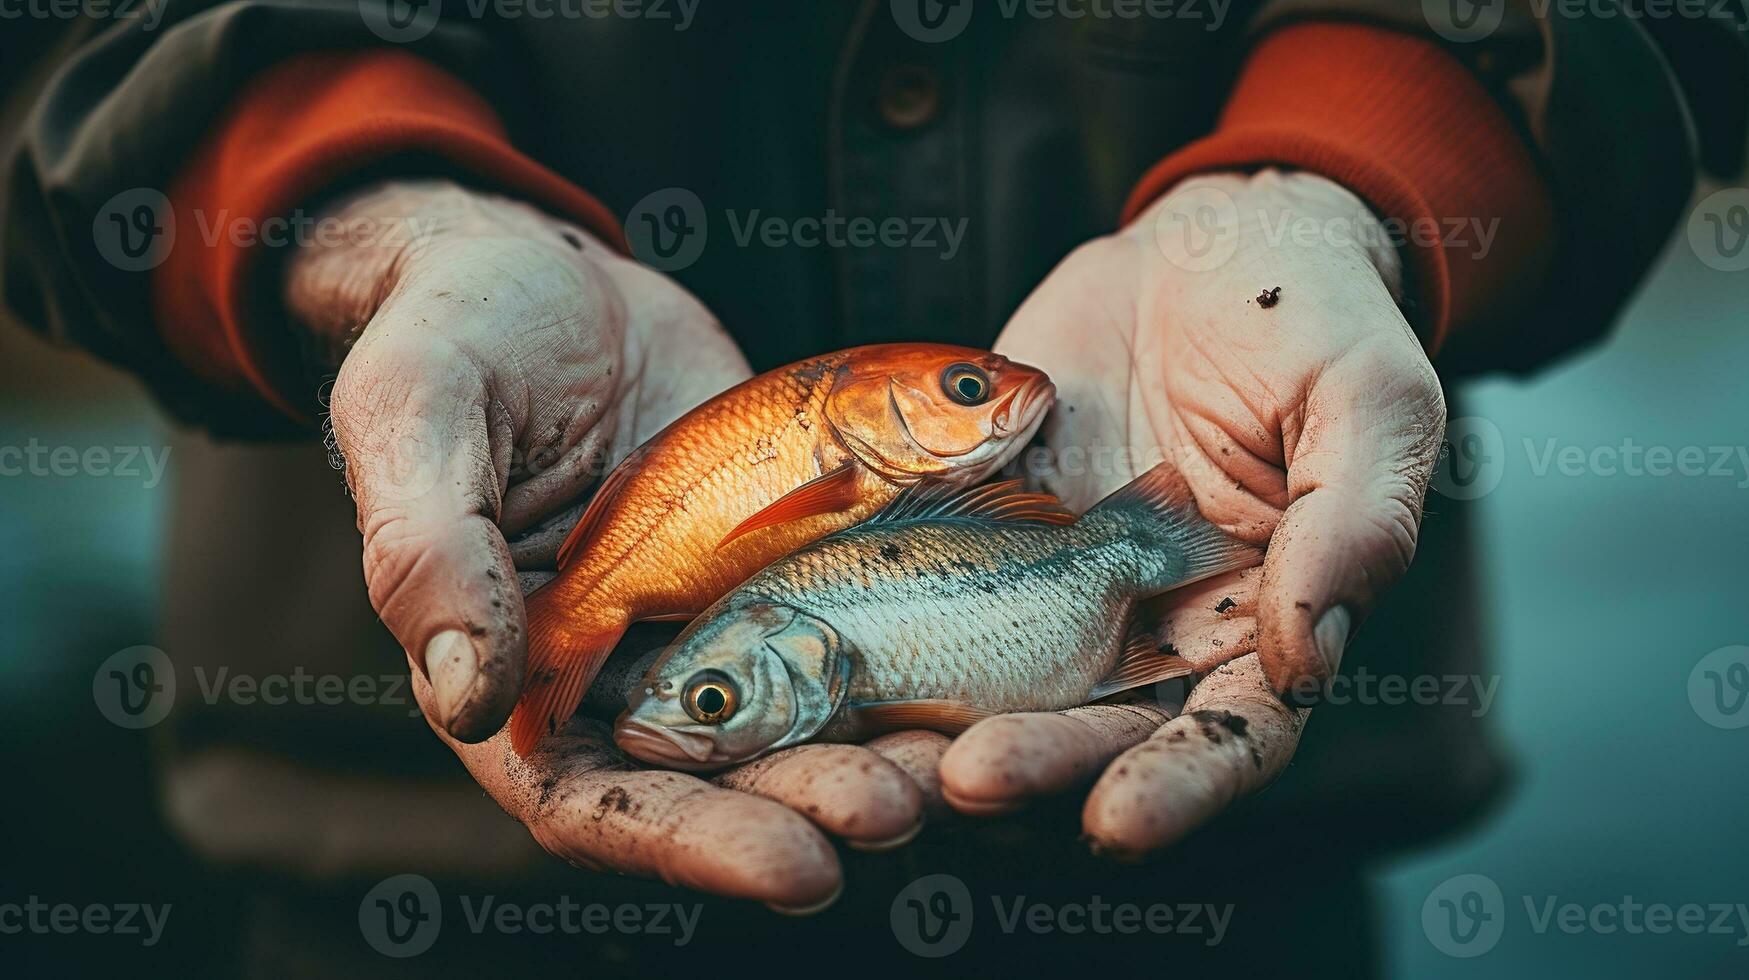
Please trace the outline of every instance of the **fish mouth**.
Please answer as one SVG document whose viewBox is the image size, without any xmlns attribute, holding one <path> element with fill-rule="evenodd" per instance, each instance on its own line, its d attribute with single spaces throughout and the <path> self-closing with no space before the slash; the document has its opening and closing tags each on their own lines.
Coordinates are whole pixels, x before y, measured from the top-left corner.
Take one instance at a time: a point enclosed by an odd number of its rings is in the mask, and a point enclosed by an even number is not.
<svg viewBox="0 0 1749 980">
<path fill-rule="evenodd" d="M 665 728 L 622 715 L 616 723 L 613 735 L 616 745 L 628 755 L 645 762 L 677 768 L 694 769 L 712 768 L 725 764 L 726 760 L 713 759 L 714 741 L 704 736 Z"/>
<path fill-rule="evenodd" d="M 1047 378 L 1041 378 L 1017 389 L 992 417 L 994 432 L 998 437 L 1019 434 L 1030 438 L 1031 431 L 1035 430 L 1054 401 L 1056 390 L 1054 383 Z"/>
</svg>

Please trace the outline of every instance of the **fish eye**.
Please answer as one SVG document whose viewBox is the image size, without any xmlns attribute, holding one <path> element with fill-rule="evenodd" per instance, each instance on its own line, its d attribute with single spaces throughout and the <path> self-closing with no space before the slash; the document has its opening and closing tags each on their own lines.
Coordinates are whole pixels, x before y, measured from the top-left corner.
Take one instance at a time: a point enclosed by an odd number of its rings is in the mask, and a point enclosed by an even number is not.
<svg viewBox="0 0 1749 980">
<path fill-rule="evenodd" d="M 943 374 L 942 384 L 945 392 L 950 398 L 964 405 L 978 405 L 987 399 L 991 387 L 989 379 L 985 372 L 973 365 L 966 363 L 956 363 L 948 367 Z"/>
<path fill-rule="evenodd" d="M 682 701 L 684 709 L 690 717 L 701 723 L 712 724 L 725 721 L 733 715 L 738 705 L 738 696 L 735 686 L 725 677 L 710 670 L 694 676 L 688 683 Z"/>
</svg>

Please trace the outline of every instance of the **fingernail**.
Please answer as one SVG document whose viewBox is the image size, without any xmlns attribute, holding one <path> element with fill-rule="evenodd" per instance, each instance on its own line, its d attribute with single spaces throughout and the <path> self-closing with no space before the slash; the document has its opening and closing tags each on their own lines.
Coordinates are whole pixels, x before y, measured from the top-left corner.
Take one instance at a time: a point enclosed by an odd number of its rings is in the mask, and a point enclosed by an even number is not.
<svg viewBox="0 0 1749 980">
<path fill-rule="evenodd" d="M 846 839 L 846 843 L 849 847 L 866 852 L 877 853 L 894 850 L 907 844 L 917 837 L 923 828 L 924 821 L 920 818 L 914 825 L 904 832 L 887 840 L 870 842 Z"/>
<path fill-rule="evenodd" d="M 832 893 L 823 900 L 816 903 L 799 906 L 785 906 L 774 903 L 766 903 L 771 910 L 783 915 L 795 917 L 804 917 L 813 915 L 823 911 L 833 905 L 842 895 L 844 887 L 841 880 Z"/>
<path fill-rule="evenodd" d="M 425 653 L 425 667 L 435 696 L 440 723 L 447 729 L 462 707 L 478 675 L 477 655 L 466 634 L 458 630 L 449 630 L 438 634 L 428 643 Z"/>
<path fill-rule="evenodd" d="M 1344 606 L 1338 605 L 1327 610 L 1314 627 L 1314 643 L 1320 655 L 1327 664 L 1332 678 L 1338 672 L 1352 623 L 1351 613 Z"/>
</svg>

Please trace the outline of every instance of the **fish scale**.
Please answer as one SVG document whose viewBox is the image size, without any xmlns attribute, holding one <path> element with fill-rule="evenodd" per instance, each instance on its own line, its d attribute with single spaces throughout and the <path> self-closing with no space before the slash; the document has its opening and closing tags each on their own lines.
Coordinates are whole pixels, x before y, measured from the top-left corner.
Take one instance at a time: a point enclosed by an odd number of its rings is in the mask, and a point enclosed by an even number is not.
<svg viewBox="0 0 1749 980">
<path fill-rule="evenodd" d="M 790 551 L 870 516 L 912 482 L 930 475 L 972 482 L 1011 456 L 1035 430 L 1055 393 L 1044 374 L 985 351 L 935 344 L 890 344 L 856 348 L 811 359 L 749 379 L 685 414 L 632 453 L 609 475 L 559 552 L 558 575 L 527 599 L 528 673 L 511 724 L 512 748 L 523 755 L 571 714 L 610 651 L 632 621 L 687 617 L 701 610 L 759 568 Z M 947 384 L 950 377 L 977 382 L 977 397 L 969 398 Z"/>
<path fill-rule="evenodd" d="M 740 593 L 748 600 L 782 603 L 820 617 L 855 639 L 850 700 L 955 699 L 977 690 L 979 707 L 994 711 L 1020 710 L 1040 702 L 1072 703 L 1114 666 L 1145 560 L 1132 542 L 1100 524 L 1056 527 L 957 519 L 934 524 L 862 525 L 822 541 L 748 581 Z M 1006 642 L 994 649 L 986 637 L 998 635 Z"/>
</svg>

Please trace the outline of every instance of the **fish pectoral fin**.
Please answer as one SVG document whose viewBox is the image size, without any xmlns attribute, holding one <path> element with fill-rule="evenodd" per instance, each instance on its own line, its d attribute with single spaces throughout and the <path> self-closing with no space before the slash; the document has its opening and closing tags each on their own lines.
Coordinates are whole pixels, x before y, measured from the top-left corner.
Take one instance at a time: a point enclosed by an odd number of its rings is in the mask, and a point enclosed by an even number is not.
<svg viewBox="0 0 1749 980">
<path fill-rule="evenodd" d="M 846 713 L 859 735 L 873 736 L 887 732 L 912 729 L 926 729 L 956 736 L 983 719 L 993 716 L 991 712 L 962 702 L 946 700 L 922 699 L 906 701 L 869 702 L 847 706 Z"/>
<path fill-rule="evenodd" d="M 1132 624 L 1124 648 L 1114 669 L 1094 687 L 1088 697 L 1089 703 L 1131 689 L 1189 675 L 1194 672 L 1193 666 L 1181 656 L 1160 650 L 1155 634 L 1137 624 Z"/>
<path fill-rule="evenodd" d="M 601 482 L 577 523 L 562 543 L 557 553 L 557 568 L 562 570 L 569 565 L 579 548 L 587 547 L 597 534 L 610 503 L 620 492 L 638 467 L 637 461 L 641 454 L 634 453 L 607 475 Z"/>
<path fill-rule="evenodd" d="M 715 547 L 720 550 L 738 538 L 751 532 L 811 517 L 848 510 L 858 502 L 856 463 L 845 464 L 801 485 L 746 519 L 729 532 Z"/>
</svg>

